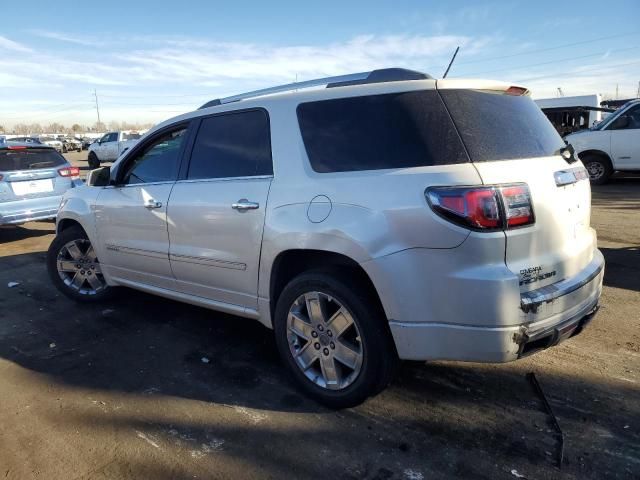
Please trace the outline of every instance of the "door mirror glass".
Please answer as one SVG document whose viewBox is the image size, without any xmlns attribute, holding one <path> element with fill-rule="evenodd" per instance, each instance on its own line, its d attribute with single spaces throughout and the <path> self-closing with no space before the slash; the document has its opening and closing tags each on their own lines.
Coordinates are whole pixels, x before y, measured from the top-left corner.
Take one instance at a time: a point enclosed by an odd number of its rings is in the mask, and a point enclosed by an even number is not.
<svg viewBox="0 0 640 480">
<path fill-rule="evenodd" d="M 611 125 L 611 129 L 613 130 L 624 129 L 628 127 L 630 122 L 630 119 L 628 115 L 622 115 L 615 120 L 614 120 L 612 124 Z"/>
<path fill-rule="evenodd" d="M 88 186 L 102 187 L 110 185 L 110 166 L 103 167 L 93 170 L 88 174 L 86 182 Z"/>
</svg>

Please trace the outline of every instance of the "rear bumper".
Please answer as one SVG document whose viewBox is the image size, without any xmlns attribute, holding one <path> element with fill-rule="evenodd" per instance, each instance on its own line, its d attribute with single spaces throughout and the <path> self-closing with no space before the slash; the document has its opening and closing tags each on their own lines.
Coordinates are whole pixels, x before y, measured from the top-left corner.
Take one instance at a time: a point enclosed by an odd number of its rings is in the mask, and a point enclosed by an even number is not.
<svg viewBox="0 0 640 480">
<path fill-rule="evenodd" d="M 58 209 L 63 197 L 60 195 L 56 196 L 21 200 L 12 202 L 0 203 L 0 225 L 22 224 L 30 221 L 52 219 L 57 216 Z"/>
<path fill-rule="evenodd" d="M 415 360 L 451 360 L 485 362 L 505 362 L 512 361 L 557 344 L 579 333 L 595 315 L 602 290 L 602 283 L 604 272 L 604 259 L 601 253 L 596 249 L 593 259 L 585 269 L 573 278 L 521 295 L 519 307 L 514 308 L 509 316 L 511 320 L 520 318 L 520 322 L 505 322 L 508 318 L 496 319 L 505 326 L 477 326 L 472 323 L 475 312 L 482 312 L 483 306 L 478 304 L 476 311 L 468 312 L 469 321 L 464 323 L 390 321 L 390 327 L 400 358 Z M 500 304 L 503 299 L 499 297 L 483 299 L 489 304 Z"/>
</svg>

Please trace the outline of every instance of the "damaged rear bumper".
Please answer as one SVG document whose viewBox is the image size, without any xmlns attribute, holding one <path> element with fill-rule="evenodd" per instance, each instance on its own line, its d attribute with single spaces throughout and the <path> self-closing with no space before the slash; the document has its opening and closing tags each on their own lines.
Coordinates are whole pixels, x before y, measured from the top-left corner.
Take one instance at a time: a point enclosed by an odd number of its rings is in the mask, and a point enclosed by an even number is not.
<svg viewBox="0 0 640 480">
<path fill-rule="evenodd" d="M 514 312 L 514 316 L 520 317 L 520 324 L 495 327 L 445 323 L 427 322 L 410 322 L 390 321 L 390 326 L 400 358 L 410 360 L 452 360 L 482 362 L 509 362 L 555 345 L 581 332 L 597 313 L 604 273 L 604 259 L 600 251 L 596 250 L 592 262 L 578 275 L 567 281 L 522 294 L 519 312 Z M 501 301 L 496 297 L 495 302 Z"/>
</svg>

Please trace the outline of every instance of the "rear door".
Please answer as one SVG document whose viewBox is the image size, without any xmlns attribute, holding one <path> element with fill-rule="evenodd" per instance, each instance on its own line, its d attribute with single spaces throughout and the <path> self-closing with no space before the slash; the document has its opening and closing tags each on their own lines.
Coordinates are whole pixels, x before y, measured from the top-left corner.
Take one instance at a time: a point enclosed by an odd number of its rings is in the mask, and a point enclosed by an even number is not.
<svg viewBox="0 0 640 480">
<path fill-rule="evenodd" d="M 457 83 L 448 87 L 439 83 L 440 92 L 449 109 L 476 169 L 486 185 L 524 183 L 529 189 L 535 222 L 531 225 L 505 229 L 506 242 L 505 261 L 510 270 L 519 275 L 522 292 L 534 289 L 577 275 L 591 261 L 595 247 L 595 235 L 590 226 L 590 185 L 580 162 L 568 163 L 560 154 L 564 147 L 564 143 L 542 112 L 522 89 L 506 86 L 494 90 L 465 88 Z"/>
<path fill-rule="evenodd" d="M 267 199 L 273 174 L 268 113 L 264 110 L 255 109 L 219 114 L 202 119 L 194 142 L 188 169 L 181 180 L 176 183 L 170 197 L 168 226 L 170 241 L 170 260 L 179 291 L 219 302 L 257 309 L 258 270 Z"/>
<path fill-rule="evenodd" d="M 153 136 L 128 157 L 119 167 L 115 186 L 106 187 L 99 193 L 95 207 L 96 222 L 103 267 L 116 280 L 160 287 L 175 290 L 175 283 L 168 258 L 169 242 L 167 227 L 167 206 L 170 194 L 178 175 L 179 166 L 183 153 L 188 126 L 184 124 L 172 127 Z"/>
</svg>

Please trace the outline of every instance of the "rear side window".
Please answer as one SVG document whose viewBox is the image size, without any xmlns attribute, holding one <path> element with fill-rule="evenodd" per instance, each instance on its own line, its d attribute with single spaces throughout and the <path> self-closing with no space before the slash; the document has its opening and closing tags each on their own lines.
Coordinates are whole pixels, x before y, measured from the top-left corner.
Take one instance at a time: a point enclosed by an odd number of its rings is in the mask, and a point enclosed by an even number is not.
<svg viewBox="0 0 640 480">
<path fill-rule="evenodd" d="M 472 161 L 478 162 L 548 156 L 556 154 L 565 144 L 555 129 L 541 110 L 529 96 L 518 96 L 469 90 L 450 90 L 444 89 L 439 91 L 458 129 Z"/>
<path fill-rule="evenodd" d="M 66 164 L 66 160 L 53 149 L 30 149 L 8 150 L 2 149 L 0 152 L 0 172 L 24 170 L 43 169 L 61 166 Z"/>
<path fill-rule="evenodd" d="M 187 179 L 206 179 L 268 175 L 273 174 L 270 139 L 269 122 L 266 112 L 262 110 L 247 111 L 227 113 L 205 118 L 202 121 L 193 147 Z"/>
<path fill-rule="evenodd" d="M 313 171 L 322 173 L 399 168 L 464 163 L 468 160 L 456 131 L 437 92 L 429 90 L 327 100 L 299 104 L 297 113 L 303 139 Z"/>
</svg>

